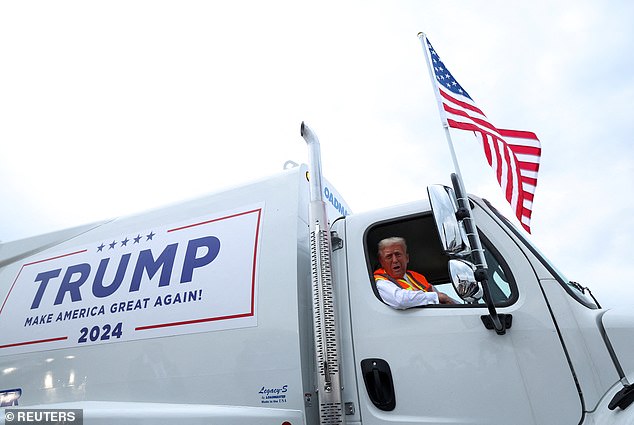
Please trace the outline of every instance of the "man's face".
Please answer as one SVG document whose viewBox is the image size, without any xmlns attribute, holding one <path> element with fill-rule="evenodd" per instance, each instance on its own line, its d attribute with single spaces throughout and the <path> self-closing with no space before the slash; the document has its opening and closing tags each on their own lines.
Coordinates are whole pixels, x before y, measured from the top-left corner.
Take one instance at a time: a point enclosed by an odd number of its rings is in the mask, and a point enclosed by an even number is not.
<svg viewBox="0 0 634 425">
<path fill-rule="evenodd" d="M 409 256 L 405 251 L 404 245 L 397 243 L 385 247 L 381 252 L 379 257 L 379 261 L 382 267 L 388 274 L 394 278 L 402 278 L 405 274 L 409 260 Z"/>
</svg>

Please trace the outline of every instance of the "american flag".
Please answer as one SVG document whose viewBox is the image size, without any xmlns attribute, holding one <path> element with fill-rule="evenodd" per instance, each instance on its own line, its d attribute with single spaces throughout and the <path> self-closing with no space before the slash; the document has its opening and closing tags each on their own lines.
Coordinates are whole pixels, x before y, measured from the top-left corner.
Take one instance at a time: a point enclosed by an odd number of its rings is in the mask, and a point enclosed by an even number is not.
<svg viewBox="0 0 634 425">
<path fill-rule="evenodd" d="M 441 60 L 429 41 L 425 36 L 425 41 L 428 49 L 435 79 L 435 85 L 439 94 L 439 101 L 442 105 L 441 116 L 449 127 L 473 132 L 482 143 L 483 149 L 489 164 L 495 172 L 498 181 L 507 199 L 524 229 L 530 233 L 530 224 L 534 194 L 536 186 L 541 152 L 541 143 L 533 132 L 501 129 L 494 126 L 477 106 L 471 97 L 455 79 Z"/>
</svg>

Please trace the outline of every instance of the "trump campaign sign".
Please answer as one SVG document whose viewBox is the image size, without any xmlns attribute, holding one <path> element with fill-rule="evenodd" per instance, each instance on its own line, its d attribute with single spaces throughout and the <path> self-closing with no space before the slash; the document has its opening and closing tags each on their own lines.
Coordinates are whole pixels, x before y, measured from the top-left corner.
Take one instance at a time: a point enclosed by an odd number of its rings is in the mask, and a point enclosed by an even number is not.
<svg viewBox="0 0 634 425">
<path fill-rule="evenodd" d="M 236 210 L 154 228 L 140 229 L 66 250 L 29 258 L 19 269 L 5 298 L 0 300 L 0 355 L 142 339 L 180 334 L 257 326 L 256 306 L 258 243 L 263 205 L 253 205 Z"/>
</svg>

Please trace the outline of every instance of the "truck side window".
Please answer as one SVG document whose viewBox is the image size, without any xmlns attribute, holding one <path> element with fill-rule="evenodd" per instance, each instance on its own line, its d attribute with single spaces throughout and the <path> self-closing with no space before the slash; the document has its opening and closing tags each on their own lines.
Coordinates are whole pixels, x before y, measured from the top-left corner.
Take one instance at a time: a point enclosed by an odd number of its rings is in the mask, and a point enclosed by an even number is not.
<svg viewBox="0 0 634 425">
<path fill-rule="evenodd" d="M 487 263 L 488 271 L 489 285 L 492 297 L 496 306 L 505 306 L 511 304 L 514 300 L 516 292 L 513 290 L 514 284 L 507 275 L 504 270 L 507 267 L 502 265 L 498 259 L 501 256 L 493 254 L 490 244 L 483 242 L 483 247 L 485 251 L 485 256 Z M 484 300 L 480 300 L 479 304 L 484 305 Z"/>
<path fill-rule="evenodd" d="M 407 249 L 409 256 L 409 262 L 407 269 L 420 273 L 439 291 L 443 292 L 461 304 L 465 304 L 454 291 L 448 272 L 448 265 L 449 257 L 443 252 L 431 214 L 420 214 L 377 223 L 367 229 L 365 235 L 366 258 L 370 283 L 368 290 L 373 290 L 378 300 L 382 302 L 375 284 L 373 275 L 375 270 L 380 268 L 378 256 L 378 242 L 386 238 L 395 236 L 404 238 L 407 242 Z M 496 306 L 505 306 L 511 304 L 517 297 L 517 291 L 507 266 L 498 260 L 499 256 L 484 237 L 482 241 L 488 266 L 490 289 Z M 475 306 L 484 306 L 484 301 L 480 300 Z M 442 307 L 451 307 L 451 305 L 442 305 Z"/>
</svg>

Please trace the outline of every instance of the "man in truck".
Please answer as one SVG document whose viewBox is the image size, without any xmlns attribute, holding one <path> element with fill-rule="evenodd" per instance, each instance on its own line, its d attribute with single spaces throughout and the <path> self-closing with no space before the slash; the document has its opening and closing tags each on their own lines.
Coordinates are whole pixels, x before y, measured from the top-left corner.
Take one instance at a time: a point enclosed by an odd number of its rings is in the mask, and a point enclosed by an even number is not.
<svg viewBox="0 0 634 425">
<path fill-rule="evenodd" d="M 445 294 L 436 290 L 426 279 L 422 274 L 406 269 L 409 262 L 409 256 L 405 239 L 400 237 L 390 237 L 379 241 L 378 246 L 378 259 L 381 267 L 374 272 L 376 287 L 383 302 L 396 309 L 404 309 L 432 304 L 455 304 L 454 300 Z"/>
</svg>

